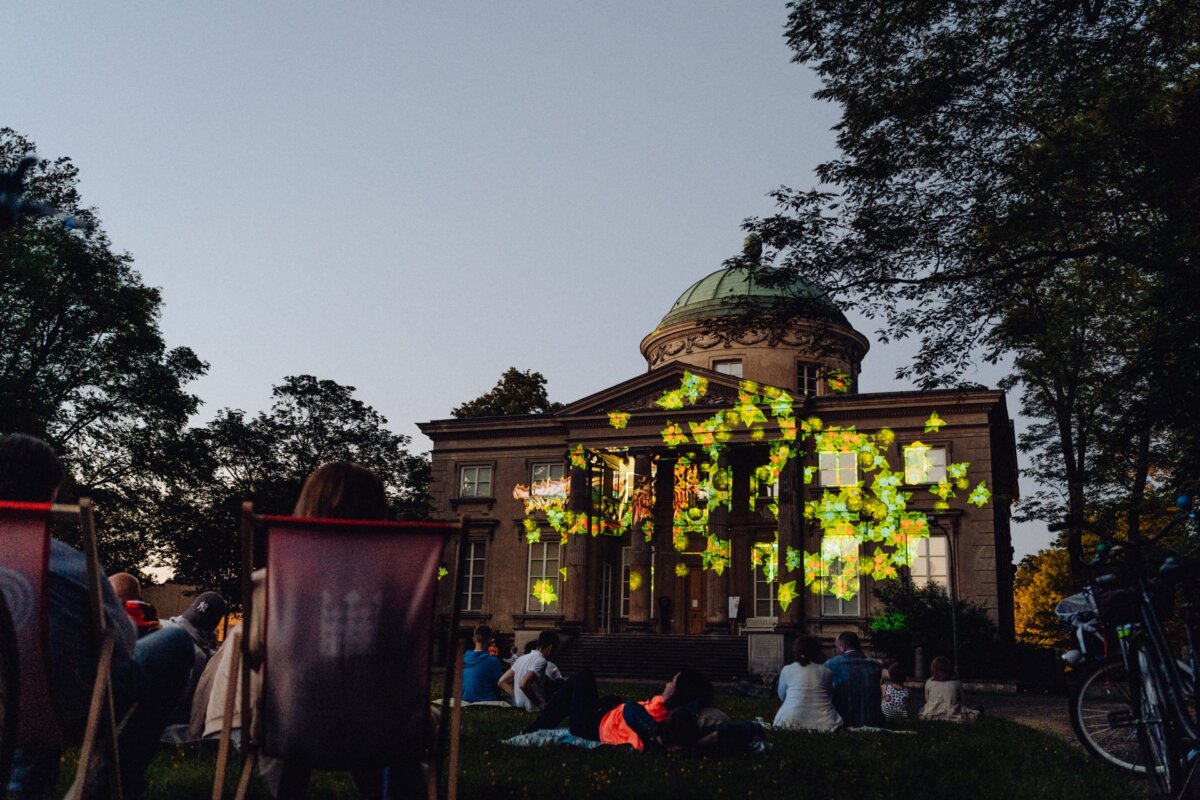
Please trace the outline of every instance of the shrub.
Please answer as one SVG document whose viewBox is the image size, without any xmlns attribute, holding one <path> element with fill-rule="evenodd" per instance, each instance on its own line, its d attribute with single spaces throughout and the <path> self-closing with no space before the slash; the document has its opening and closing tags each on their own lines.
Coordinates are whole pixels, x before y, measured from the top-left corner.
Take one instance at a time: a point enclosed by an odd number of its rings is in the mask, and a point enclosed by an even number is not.
<svg viewBox="0 0 1200 800">
<path fill-rule="evenodd" d="M 884 608 L 870 620 L 871 640 L 873 647 L 891 659 L 914 665 L 915 647 L 922 646 L 926 664 L 938 654 L 954 658 L 954 628 L 951 615 L 952 604 L 945 588 L 931 583 L 919 588 L 909 580 L 888 581 L 874 588 L 875 595 L 882 601 Z M 961 674 L 973 678 L 997 678 L 1003 674 L 1002 652 L 997 628 L 982 605 L 960 600 L 955 603 L 957 627 L 957 658 Z"/>
</svg>

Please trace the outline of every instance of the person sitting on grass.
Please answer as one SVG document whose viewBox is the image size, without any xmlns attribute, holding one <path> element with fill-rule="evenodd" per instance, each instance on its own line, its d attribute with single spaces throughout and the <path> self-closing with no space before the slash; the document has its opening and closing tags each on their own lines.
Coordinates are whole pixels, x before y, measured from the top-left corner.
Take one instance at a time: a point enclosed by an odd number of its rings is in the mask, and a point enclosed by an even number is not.
<svg viewBox="0 0 1200 800">
<path fill-rule="evenodd" d="M 133 623 L 107 580 L 101 580 L 102 612 L 114 642 L 111 670 L 111 686 L 117 719 L 130 715 L 119 735 L 120 776 L 125 798 L 139 798 L 144 792 L 144 773 L 157 752 L 157 743 L 185 689 L 191 665 L 191 642 L 181 630 L 158 630 L 139 639 Z M 51 538 L 45 589 L 49 663 L 48 677 L 63 729 L 72 737 L 83 733 L 98 662 L 98 646 L 92 635 L 92 610 L 89 589 L 89 567 L 83 552 Z M 67 472 L 48 443 L 21 433 L 0 437 L 0 499 L 36 503 L 52 503 Z M 8 790 L 15 797 L 43 797 L 52 795 L 60 767 L 61 751 L 54 747 L 16 750 Z M 89 787 L 89 796 L 107 796 L 110 765 L 103 766 Z M 6 594 L 17 587 L 2 586 Z"/>
<path fill-rule="evenodd" d="M 628 746 L 640 751 L 647 747 L 663 749 L 669 752 L 689 751 L 695 748 L 699 737 L 699 729 L 694 710 L 690 707 L 698 701 L 703 690 L 705 680 L 695 670 L 685 669 L 680 671 L 665 685 L 661 694 L 640 702 L 627 702 L 618 697 L 610 696 L 599 698 L 596 680 L 590 670 L 585 669 L 569 677 L 545 705 L 533 723 L 525 729 L 525 733 L 557 728 L 565 716 L 569 719 L 569 730 L 573 736 L 616 746 Z"/>
<path fill-rule="evenodd" d="M 778 696 L 783 702 L 774 719 L 773 726 L 786 729 L 801 729 L 828 732 L 842 728 L 843 720 L 833 705 L 833 674 L 829 668 L 821 663 L 821 648 L 819 640 L 811 636 L 803 636 L 796 639 L 793 645 L 794 661 L 784 667 L 780 674 L 778 684 Z"/>
<path fill-rule="evenodd" d="M 969 707 L 964 704 L 962 682 L 955 678 L 950 660 L 944 656 L 937 656 L 931 663 L 931 676 L 925 684 L 925 703 L 918 716 L 923 720 L 940 720 L 958 722 L 971 722 L 978 718 L 981 713 L 980 709 Z"/>
<path fill-rule="evenodd" d="M 887 676 L 882 685 L 882 700 L 881 709 L 886 720 L 892 721 L 907 720 L 910 714 L 910 708 L 911 700 L 909 691 L 905 684 L 907 677 L 907 672 L 902 662 L 895 661 L 887 666 Z"/>
<path fill-rule="evenodd" d="M 833 705 L 847 727 L 882 726 L 883 718 L 881 709 L 882 693 L 880 688 L 882 673 L 882 665 L 879 661 L 867 658 L 860 650 L 861 645 L 858 635 L 851 631 L 844 631 L 835 638 L 836 656 L 828 661 L 826 665 L 832 674 L 832 695 Z"/>
<path fill-rule="evenodd" d="M 515 705 L 527 711 L 534 712 L 541 711 L 546 703 L 546 698 L 553 692 L 546 690 L 559 684 L 563 677 L 552 660 L 560 642 L 558 634 L 551 630 L 544 630 L 539 634 L 536 646 L 514 662 L 512 667 L 501 676 L 498 682 L 499 687 L 513 699 Z"/>
<path fill-rule="evenodd" d="M 497 692 L 497 684 L 504 671 L 498 658 L 487 651 L 493 639 L 493 630 L 488 626 L 480 623 L 473 631 L 474 649 L 464 654 L 462 701 L 470 702 L 496 701 L 498 697 Z"/>
</svg>

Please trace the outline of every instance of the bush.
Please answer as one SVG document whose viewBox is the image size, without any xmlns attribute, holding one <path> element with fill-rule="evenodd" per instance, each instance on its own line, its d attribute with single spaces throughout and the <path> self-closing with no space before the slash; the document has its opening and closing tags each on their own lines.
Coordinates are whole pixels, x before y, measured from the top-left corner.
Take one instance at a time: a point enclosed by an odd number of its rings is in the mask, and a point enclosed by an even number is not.
<svg viewBox="0 0 1200 800">
<path fill-rule="evenodd" d="M 874 588 L 874 595 L 884 603 L 884 610 L 873 617 L 870 624 L 872 646 L 890 659 L 913 665 L 916 647 L 922 647 L 926 664 L 935 656 L 944 655 L 953 659 L 955 651 L 950 599 L 943 587 L 931 583 L 919 588 L 909 580 L 889 581 Z M 960 674 L 972 678 L 1000 678 L 1003 672 L 1002 653 L 997 628 L 982 605 L 961 600 L 956 602 L 957 638 L 957 658 Z"/>
</svg>

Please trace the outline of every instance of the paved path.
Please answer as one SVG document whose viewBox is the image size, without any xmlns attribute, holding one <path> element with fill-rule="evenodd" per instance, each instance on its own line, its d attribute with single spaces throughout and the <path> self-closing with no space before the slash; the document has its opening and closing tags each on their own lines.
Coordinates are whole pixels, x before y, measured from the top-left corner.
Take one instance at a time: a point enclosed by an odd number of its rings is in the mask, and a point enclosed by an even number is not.
<svg viewBox="0 0 1200 800">
<path fill-rule="evenodd" d="M 986 714 L 1008 719 L 1044 732 L 1058 736 L 1073 745 L 1079 745 L 1068 716 L 1068 698 L 1064 696 L 1017 694 L 977 694 L 970 695 L 968 702 L 973 705 L 983 705 Z"/>
</svg>

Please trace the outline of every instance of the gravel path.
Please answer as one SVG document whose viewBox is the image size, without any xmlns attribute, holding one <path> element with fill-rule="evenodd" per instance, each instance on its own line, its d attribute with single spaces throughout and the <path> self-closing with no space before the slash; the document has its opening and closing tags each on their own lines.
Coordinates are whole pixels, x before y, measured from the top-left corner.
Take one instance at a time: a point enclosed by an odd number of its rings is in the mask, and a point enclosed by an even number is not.
<svg viewBox="0 0 1200 800">
<path fill-rule="evenodd" d="M 1079 745 L 1068 716 L 1068 698 L 1064 696 L 1046 695 L 1000 694 L 976 694 L 967 699 L 970 704 L 983 706 L 986 714 L 1008 719 L 1059 737 L 1073 745 Z"/>
</svg>

